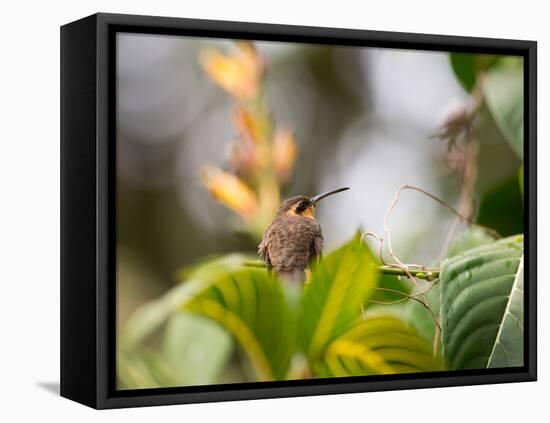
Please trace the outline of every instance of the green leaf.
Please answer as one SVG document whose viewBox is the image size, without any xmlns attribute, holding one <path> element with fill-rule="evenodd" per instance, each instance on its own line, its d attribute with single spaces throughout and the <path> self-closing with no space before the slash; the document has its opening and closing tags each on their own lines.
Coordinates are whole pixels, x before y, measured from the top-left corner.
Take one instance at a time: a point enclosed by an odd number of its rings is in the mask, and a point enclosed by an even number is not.
<svg viewBox="0 0 550 423">
<path fill-rule="evenodd" d="M 163 324 L 174 313 L 183 305 L 191 301 L 195 296 L 211 287 L 218 280 L 229 272 L 235 271 L 242 268 L 241 264 L 247 257 L 240 254 L 232 254 L 220 258 L 205 260 L 190 271 L 185 272 L 185 281 L 177 285 L 167 293 L 158 299 L 145 304 L 134 312 L 121 331 L 119 339 L 119 346 L 125 350 L 131 350 L 137 346 L 149 335 Z"/>
<path fill-rule="evenodd" d="M 522 59 L 515 59 L 501 62 L 496 66 L 491 67 L 486 73 L 483 85 L 486 103 L 498 127 L 513 149 L 519 158 L 523 159 L 524 139 L 524 117 L 523 112 L 524 108 L 523 75 Z"/>
<path fill-rule="evenodd" d="M 443 261 L 440 280 L 441 300 L 442 340 L 443 356 L 448 367 L 454 369 L 486 368 L 496 344 L 500 342 L 508 349 L 510 341 L 517 347 L 513 361 L 522 361 L 523 331 L 519 331 L 516 326 L 505 323 L 508 308 L 517 316 L 516 309 L 508 306 L 514 287 L 518 287 L 522 278 L 520 263 L 523 253 L 523 236 L 519 235 L 501 240 L 465 251 L 453 257 Z M 519 290 L 514 296 L 522 296 Z"/>
<path fill-rule="evenodd" d="M 118 389 L 139 389 L 154 388 L 178 385 L 177 380 L 174 376 L 174 370 L 161 354 L 141 346 L 137 346 L 131 352 L 119 350 L 117 352 L 117 385 Z"/>
<path fill-rule="evenodd" d="M 489 234 L 483 229 L 479 227 L 472 226 L 462 233 L 451 245 L 447 253 L 447 258 L 453 257 L 465 251 L 476 247 L 494 242 L 495 238 Z"/>
<path fill-rule="evenodd" d="M 302 300 L 300 318 L 300 337 L 301 345 L 309 358 L 313 359 L 319 357 L 330 342 L 350 329 L 355 323 L 361 319 L 362 307 L 376 283 L 377 275 L 377 265 L 368 247 L 361 240 L 357 234 L 352 240 L 323 259 L 313 271 L 311 281 L 306 287 Z"/>
<path fill-rule="evenodd" d="M 503 181 L 497 186 L 488 191 L 481 199 L 477 221 L 480 224 L 494 229 L 503 236 L 507 236 L 523 232 L 523 209 L 522 196 L 515 175 Z"/>
<path fill-rule="evenodd" d="M 493 368 L 500 367 L 518 367 L 523 366 L 523 332 L 524 334 L 523 321 L 524 314 L 523 305 L 523 287 L 524 283 L 523 274 L 523 257 L 522 257 L 507 305 L 502 323 L 499 329 L 493 349 L 489 358 L 487 367 Z"/>
<path fill-rule="evenodd" d="M 418 335 L 412 328 L 393 316 L 373 316 L 366 319 L 330 343 L 323 356 L 323 361 L 317 364 L 316 371 L 320 376 L 350 376 L 380 374 L 409 373 L 443 370 L 441 359 L 433 357 L 431 343 Z"/>
<path fill-rule="evenodd" d="M 182 305 L 183 310 L 212 319 L 229 332 L 245 353 L 252 365 L 259 380 L 286 379 L 292 356 L 295 350 L 296 334 L 296 325 L 295 314 L 289 304 L 281 283 L 273 277 L 264 269 L 243 268 L 239 270 L 224 274 L 213 284 L 190 301 Z"/>
<path fill-rule="evenodd" d="M 385 274 L 379 274 L 377 285 L 370 298 L 370 300 L 380 302 L 388 302 L 397 301 L 403 299 L 404 296 L 391 291 L 398 291 L 405 294 L 410 294 L 413 286 L 405 277 Z M 374 303 L 367 303 L 366 309 L 377 305 Z"/>
<path fill-rule="evenodd" d="M 484 55 L 468 53 L 450 53 L 450 63 L 455 75 L 462 85 L 468 92 L 472 91 L 476 83 L 477 79 L 479 73 L 495 64 L 498 60 L 498 56 L 490 55 Z"/>
<path fill-rule="evenodd" d="M 417 334 L 432 343 L 435 333 L 435 322 L 430 312 L 420 303 L 411 299 L 403 301 L 404 297 L 396 294 L 393 299 L 383 300 L 388 303 L 401 300 L 400 302 L 392 304 L 372 304 L 366 308 L 365 313 L 366 318 L 375 317 L 382 315 L 395 317 L 402 321 L 415 330 Z M 409 288 L 402 291 L 408 293 L 409 295 L 427 291 L 425 297 L 428 302 L 433 313 L 438 317 L 439 305 L 439 285 L 436 280 L 429 284 L 437 284 L 429 288 L 428 283 L 424 283 L 422 287 L 417 289 L 412 290 Z"/>
<path fill-rule="evenodd" d="M 289 306 L 290 300 L 279 281 L 270 276 L 265 269 L 246 268 L 241 264 L 251 258 L 238 254 L 233 254 L 224 257 L 206 260 L 188 271 L 179 273 L 185 280 L 162 297 L 141 307 L 131 317 L 122 331 L 119 345 L 124 352 L 132 352 L 138 348 L 144 339 L 178 311 L 184 311 L 212 319 L 232 336 L 250 360 L 258 378 L 262 380 L 284 379 L 288 371 L 296 340 L 296 315 L 295 308 Z"/>
<path fill-rule="evenodd" d="M 408 320 L 409 324 L 416 329 L 419 335 L 433 343 L 434 338 L 436 331 L 436 325 L 432 315 L 423 305 L 416 301 L 409 300 L 407 303 L 410 308 L 410 320 Z M 432 287 L 425 296 L 435 317 L 439 319 L 440 301 L 440 291 L 439 282 L 436 285 Z M 441 343 L 439 341 L 437 346 L 441 347 Z"/>
<path fill-rule="evenodd" d="M 494 242 L 495 238 L 487 233 L 483 228 L 472 226 L 462 233 L 451 245 L 447 253 L 447 258 L 453 257 L 465 251 L 476 247 Z M 406 305 L 410 311 L 410 317 L 407 321 L 416 328 L 419 334 L 432 341 L 436 332 L 436 326 L 433 317 L 423 305 L 415 301 L 408 301 Z M 430 289 L 426 296 L 432 310 L 438 319 L 440 316 L 440 286 L 439 283 Z M 437 345 L 441 350 L 441 341 Z"/>
<path fill-rule="evenodd" d="M 217 324 L 208 319 L 198 316 L 182 313 L 177 313 L 170 317 L 165 328 L 163 340 L 163 355 L 175 370 L 174 374 L 179 386 L 190 385 L 205 385 L 215 383 L 218 377 L 227 364 L 232 352 L 232 339 L 228 332 Z"/>
</svg>

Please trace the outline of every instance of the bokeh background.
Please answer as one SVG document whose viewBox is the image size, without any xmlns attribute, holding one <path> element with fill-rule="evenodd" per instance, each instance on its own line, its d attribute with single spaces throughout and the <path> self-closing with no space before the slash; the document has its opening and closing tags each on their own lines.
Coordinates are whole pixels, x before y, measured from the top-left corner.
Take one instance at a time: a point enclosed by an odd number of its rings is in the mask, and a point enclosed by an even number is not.
<svg viewBox="0 0 550 423">
<path fill-rule="evenodd" d="M 298 149 L 294 171 L 283 191 L 283 197 L 299 194 L 309 195 L 346 185 L 352 189 L 325 202 L 316 211 L 325 235 L 326 252 L 344 243 L 359 229 L 383 234 L 383 216 L 397 189 L 405 183 L 419 186 L 454 206 L 459 206 L 462 180 L 456 173 L 457 158 L 445 137 L 440 136 L 450 118 L 471 105 L 472 97 L 456 78 L 447 52 L 438 52 L 266 42 L 256 42 L 256 47 L 266 62 L 266 100 L 275 120 L 293 131 Z M 227 168 L 230 142 L 237 135 L 231 118 L 234 107 L 231 97 L 210 80 L 199 63 L 200 52 L 213 47 L 227 52 L 234 48 L 232 41 L 156 35 L 119 34 L 117 41 L 117 245 L 118 251 L 117 308 L 119 328 L 137 307 L 169 290 L 176 282 L 175 272 L 205 256 L 237 251 L 255 252 L 258 241 L 242 236 L 239 219 L 210 196 L 201 179 L 201 170 L 207 163 Z M 472 206 L 479 222 L 497 229 L 503 235 L 522 233 L 522 202 L 517 172 L 521 162 L 484 108 L 480 109 L 479 131 L 480 149 Z M 431 265 L 438 263 L 447 234 L 456 216 L 420 193 L 405 192 L 390 219 L 395 249 L 403 260 Z"/>
</svg>

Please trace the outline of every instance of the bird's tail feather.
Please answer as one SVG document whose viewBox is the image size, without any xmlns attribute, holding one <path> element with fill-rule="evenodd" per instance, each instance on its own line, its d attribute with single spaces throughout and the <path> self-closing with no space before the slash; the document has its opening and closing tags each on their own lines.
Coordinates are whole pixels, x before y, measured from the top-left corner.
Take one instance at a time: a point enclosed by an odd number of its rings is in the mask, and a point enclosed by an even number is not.
<svg viewBox="0 0 550 423">
<path fill-rule="evenodd" d="M 306 275 L 304 269 L 295 269 L 291 270 L 286 270 L 280 271 L 278 272 L 278 276 L 283 280 L 290 283 L 297 284 L 303 283 L 306 279 Z"/>
</svg>

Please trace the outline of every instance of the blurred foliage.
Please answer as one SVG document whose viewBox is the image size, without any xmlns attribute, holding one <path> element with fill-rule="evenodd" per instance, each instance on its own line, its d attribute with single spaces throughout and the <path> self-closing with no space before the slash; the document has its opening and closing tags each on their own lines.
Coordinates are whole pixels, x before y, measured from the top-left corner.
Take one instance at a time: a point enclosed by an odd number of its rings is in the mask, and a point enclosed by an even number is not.
<svg viewBox="0 0 550 423">
<path fill-rule="evenodd" d="M 174 369 L 175 379 L 184 385 L 202 385 L 211 383 L 218 378 L 228 363 L 233 351 L 233 343 L 230 335 L 214 322 L 201 316 L 196 316 L 184 313 L 178 313 L 172 315 L 167 321 L 163 336 L 162 352 L 167 362 L 171 363 Z"/>
<path fill-rule="evenodd" d="M 484 102 L 501 133 L 512 149 L 521 160 L 523 159 L 524 133 L 524 97 L 523 90 L 524 82 L 523 59 L 519 57 L 485 55 L 466 53 L 450 53 L 450 59 L 453 70 L 457 78 L 466 90 L 472 92 L 477 85 L 481 90 Z"/>
<path fill-rule="evenodd" d="M 446 366 L 453 369 L 520 365 L 522 359 L 522 297 L 523 275 L 522 271 L 523 237 L 519 236 L 494 241 L 473 228 L 451 246 L 448 258 L 442 262 L 441 282 L 428 291 L 431 300 L 441 300 L 442 343 L 443 362 L 438 348 L 434 356 L 431 342 L 436 334 L 434 320 L 424 307 L 413 301 L 392 305 L 368 305 L 377 287 L 377 262 L 358 235 L 313 267 L 310 281 L 304 288 L 284 284 L 264 269 L 243 267 L 245 256 L 236 255 L 204 261 L 192 269 L 179 273 L 186 279 L 160 299 L 139 309 L 124 329 L 119 357 L 119 386 L 131 388 L 215 383 L 220 380 L 220 372 L 228 362 L 233 340 L 254 371 L 249 380 L 271 380 L 297 378 L 402 373 L 443 370 Z M 162 351 L 148 351 L 141 345 L 150 334 L 166 324 Z M 436 301 L 432 306 L 440 309 Z"/>
<path fill-rule="evenodd" d="M 448 259 L 460 254 L 461 253 L 470 249 L 494 242 L 495 238 L 484 230 L 478 227 L 472 227 L 467 230 L 459 237 L 454 241 L 447 252 L 446 258 Z"/>
<path fill-rule="evenodd" d="M 264 270 L 243 268 L 235 272 L 229 272 L 219 278 L 213 286 L 193 299 L 190 303 L 181 307 L 182 310 L 210 318 L 228 331 L 243 350 L 253 367 L 258 380 L 269 380 L 284 379 L 289 368 L 295 342 L 296 315 L 289 306 L 282 285 Z"/>
<path fill-rule="evenodd" d="M 479 75 L 489 69 L 498 61 L 499 57 L 494 55 L 463 53 L 458 52 L 456 53 L 450 53 L 450 59 L 452 68 L 459 81 L 466 90 L 470 92 L 475 88 Z"/>
<path fill-rule="evenodd" d="M 382 289 L 374 291 L 371 296 L 371 300 L 382 302 L 388 302 L 402 300 L 403 296 L 393 291 L 408 294 L 410 294 L 412 289 L 411 285 L 406 277 L 384 274 L 379 274 L 377 287 Z"/>
<path fill-rule="evenodd" d="M 418 336 L 415 331 L 399 319 L 389 316 L 370 318 L 357 325 L 333 341 L 326 350 L 323 361 L 320 365 L 318 372 L 326 377 L 351 376 L 374 374 L 411 373 L 443 370 L 442 362 L 433 356 L 430 342 Z"/>
<path fill-rule="evenodd" d="M 234 123 L 240 138 L 232 143 L 230 160 L 232 169 L 227 172 L 211 165 L 203 169 L 203 181 L 213 197 L 243 218 L 251 235 L 260 240 L 264 230 L 268 226 L 280 203 L 281 186 L 289 179 L 296 159 L 297 149 L 293 134 L 285 128 L 277 128 L 268 110 L 264 96 L 263 81 L 265 73 L 264 62 L 252 42 L 236 42 L 236 50 L 231 54 L 224 54 L 216 50 L 203 52 L 201 61 L 205 70 L 212 80 L 231 95 L 235 102 Z"/>
<path fill-rule="evenodd" d="M 242 264 L 256 258 L 255 254 L 226 253 L 237 250 L 250 251 L 271 221 L 287 184 L 310 185 L 301 182 L 303 172 L 309 172 L 328 149 L 311 148 L 311 163 L 296 165 L 300 152 L 293 132 L 278 124 L 267 103 L 267 73 L 273 71 L 251 42 L 237 42 L 233 50 L 205 49 L 199 52 L 202 69 L 214 84 L 228 93 L 233 109 L 232 125 L 236 135 L 230 143 L 227 166 L 211 165 L 201 166 L 202 181 L 214 199 L 236 215 L 247 240 L 220 245 L 217 238 L 197 246 L 192 241 L 201 229 L 194 227 L 175 229 L 164 221 L 180 219 L 186 211 L 172 208 L 174 191 L 154 189 L 140 196 L 143 215 L 132 215 L 133 188 L 121 190 L 119 224 L 128 241 L 144 245 L 148 256 L 171 256 L 161 266 L 172 271 L 172 263 L 190 263 L 176 273 L 177 284 L 159 297 L 155 291 L 124 323 L 117 337 L 117 364 L 118 386 L 123 389 L 276 380 L 420 372 L 456 369 L 515 366 L 523 364 L 523 239 L 521 235 L 498 240 L 476 225 L 453 235 L 451 242 L 431 264 L 440 267 L 440 279 L 426 281 L 378 273 L 380 264 L 358 234 L 314 265 L 307 283 L 301 287 L 287 285 L 262 268 L 249 268 Z M 523 70 L 520 58 L 462 53 L 449 54 L 450 70 L 469 95 L 468 103 L 449 115 L 437 137 L 447 143 L 442 161 L 458 186 L 459 196 L 467 217 L 506 236 L 523 232 Z M 285 58 L 292 65 L 310 69 L 321 111 L 314 125 L 331 136 L 343 132 L 361 110 L 360 101 L 338 78 L 337 67 L 343 65 L 330 48 L 321 48 Z M 323 106 L 323 95 L 342 102 L 342 107 Z M 140 270 L 122 267 L 120 275 L 130 279 Z M 420 244 L 430 242 L 430 234 L 419 234 Z M 491 179 L 483 177 L 490 166 L 496 168 Z M 167 280 L 166 274 L 153 274 L 149 279 Z M 140 224 L 154 216 L 151 226 L 140 228 Z M 206 251 L 221 252 L 217 257 L 205 256 Z M 156 209 L 160 199 L 169 206 Z"/>
<path fill-rule="evenodd" d="M 152 332 L 165 322 L 168 317 L 180 307 L 189 303 L 198 295 L 206 291 L 227 273 L 235 271 L 241 268 L 241 263 L 247 257 L 240 254 L 231 254 L 223 257 L 203 260 L 189 271 L 182 274 L 186 279 L 186 283 L 178 285 L 161 297 L 142 306 L 128 319 L 122 332 L 119 337 L 119 347 L 123 350 L 131 350 Z"/>
<path fill-rule="evenodd" d="M 345 372 L 353 375 L 435 370 L 442 369 L 441 361 L 431 355 L 430 342 L 417 334 L 415 330 L 394 316 L 383 314 L 371 322 L 365 319 L 362 311 L 376 285 L 378 267 L 367 246 L 356 236 L 349 242 L 325 258 L 313 269 L 311 280 L 304 288 L 285 285 L 264 269 L 254 269 L 236 265 L 235 256 L 208 261 L 185 273 L 188 278 L 155 303 L 145 305 L 137 311 L 124 330 L 121 354 L 135 356 L 146 337 L 168 321 L 168 325 L 164 332 L 164 351 L 158 352 L 159 363 L 168 363 L 167 368 L 177 369 L 172 374 L 180 385 L 199 383 L 215 383 L 220 363 L 227 359 L 228 346 L 225 334 L 229 334 L 254 371 L 251 380 L 271 380 L 310 377 L 327 377 L 327 371 L 337 371 L 342 353 Z M 205 317 L 225 331 L 219 333 L 221 351 L 212 352 L 208 347 L 217 330 L 201 328 Z M 130 386 L 135 378 L 128 378 L 127 371 L 118 371 L 123 386 Z M 344 346 L 354 344 L 351 357 L 344 350 Z M 187 320 L 190 315 L 202 316 L 200 320 Z M 413 352 L 408 360 L 403 359 L 409 349 Z M 185 350 L 195 343 L 193 350 L 196 354 Z M 183 334 L 174 325 L 182 325 Z M 384 334 L 385 328 L 391 328 L 391 333 Z M 196 373 L 200 361 L 200 374 Z M 152 381 L 144 376 L 141 380 Z M 298 358 L 305 355 L 305 361 Z"/>
<path fill-rule="evenodd" d="M 161 354 L 141 346 L 139 346 L 129 351 L 117 351 L 117 381 L 119 389 L 152 388 L 178 386 L 178 379 L 174 377 L 174 369 L 165 359 Z"/>
<path fill-rule="evenodd" d="M 523 92 L 523 63 L 522 59 L 506 58 L 500 59 L 500 60 L 488 70 L 483 80 L 483 88 L 487 105 L 498 126 L 514 151 L 523 160 L 524 130 L 524 122 L 523 113 L 524 109 Z"/>
<path fill-rule="evenodd" d="M 327 344 L 345 332 L 361 318 L 360 312 L 363 303 L 367 299 L 376 283 L 376 264 L 368 248 L 357 235 L 348 243 L 328 256 L 317 266 L 303 297 L 301 306 L 299 339 L 303 348 L 310 360 L 316 360 L 326 348 Z"/>
<path fill-rule="evenodd" d="M 503 236 L 511 235 L 523 232 L 523 203 L 521 189 L 518 183 L 517 176 L 512 176 L 509 180 L 505 181 L 498 186 L 489 191 L 482 197 L 477 220 L 482 225 L 490 226 L 495 229 Z"/>
</svg>

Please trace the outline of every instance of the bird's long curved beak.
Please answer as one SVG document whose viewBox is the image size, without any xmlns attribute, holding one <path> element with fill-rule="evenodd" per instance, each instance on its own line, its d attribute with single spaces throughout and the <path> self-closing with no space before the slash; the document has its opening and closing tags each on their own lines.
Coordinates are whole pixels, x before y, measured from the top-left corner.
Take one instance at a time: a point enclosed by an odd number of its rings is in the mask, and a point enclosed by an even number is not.
<svg viewBox="0 0 550 423">
<path fill-rule="evenodd" d="M 331 195 L 344 191 L 351 189 L 347 187 L 343 187 L 345 188 L 341 188 L 329 191 L 315 196 L 310 199 L 309 204 L 311 206 L 315 205 L 317 203 L 321 200 Z"/>
</svg>

